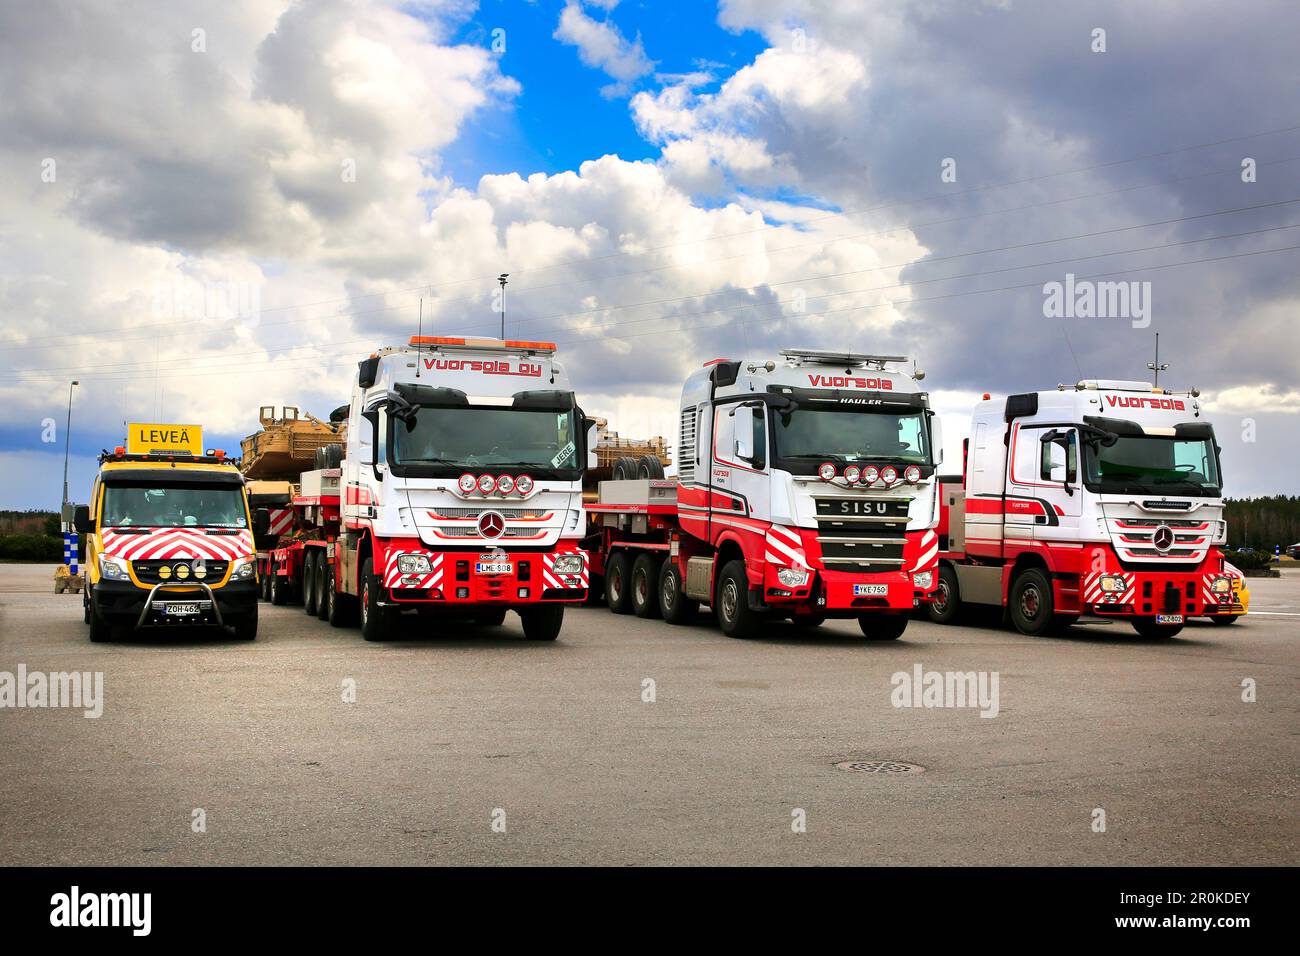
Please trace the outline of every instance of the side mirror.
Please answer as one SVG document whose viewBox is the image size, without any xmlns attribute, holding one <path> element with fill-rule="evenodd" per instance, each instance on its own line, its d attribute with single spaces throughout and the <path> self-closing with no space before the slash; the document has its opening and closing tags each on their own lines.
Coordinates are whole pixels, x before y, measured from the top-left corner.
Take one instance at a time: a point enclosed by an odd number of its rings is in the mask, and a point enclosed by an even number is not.
<svg viewBox="0 0 1300 956">
<path fill-rule="evenodd" d="M 733 411 L 732 416 L 734 420 L 733 439 L 733 445 L 734 457 L 747 461 L 752 461 L 753 455 L 753 448 L 754 408 L 747 406 L 739 406 Z"/>
<path fill-rule="evenodd" d="M 89 507 L 85 505 L 78 505 L 75 509 L 73 519 L 73 526 L 79 535 L 92 533 L 94 530 L 94 525 L 91 519 Z"/>
<path fill-rule="evenodd" d="M 596 449 L 598 441 L 598 424 L 595 419 L 584 417 L 583 422 L 586 438 L 585 442 L 586 454 L 586 468 L 593 469 L 598 467 L 599 463 Z"/>
<path fill-rule="evenodd" d="M 265 508 L 257 508 L 254 514 L 253 523 L 253 531 L 255 536 L 261 536 L 267 534 L 270 528 L 270 517 L 269 510 Z"/>
<path fill-rule="evenodd" d="M 936 467 L 942 464 L 944 455 L 943 436 L 941 422 L 937 415 L 931 415 L 930 420 L 930 436 L 932 460 Z"/>
</svg>

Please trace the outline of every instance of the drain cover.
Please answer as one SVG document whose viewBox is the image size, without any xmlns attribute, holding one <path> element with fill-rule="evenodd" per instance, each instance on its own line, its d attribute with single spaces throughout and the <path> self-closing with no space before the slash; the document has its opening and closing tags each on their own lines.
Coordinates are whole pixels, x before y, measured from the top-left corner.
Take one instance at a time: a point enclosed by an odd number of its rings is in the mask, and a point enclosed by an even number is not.
<svg viewBox="0 0 1300 956">
<path fill-rule="evenodd" d="M 919 765 L 890 760 L 850 760 L 836 763 L 835 768 L 852 772 L 874 774 L 916 774 L 923 773 L 925 768 Z"/>
</svg>

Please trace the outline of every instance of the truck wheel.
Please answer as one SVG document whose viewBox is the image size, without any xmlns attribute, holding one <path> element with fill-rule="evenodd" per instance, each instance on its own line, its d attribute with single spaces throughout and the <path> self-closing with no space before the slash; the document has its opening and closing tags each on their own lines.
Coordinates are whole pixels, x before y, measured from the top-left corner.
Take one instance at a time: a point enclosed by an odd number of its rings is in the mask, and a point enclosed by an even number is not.
<svg viewBox="0 0 1300 956">
<path fill-rule="evenodd" d="M 1133 629 L 1141 636 L 1150 639 L 1160 639 L 1171 638 L 1177 635 L 1183 628 L 1183 624 L 1159 624 L 1151 617 L 1137 617 L 1132 620 Z"/>
<path fill-rule="evenodd" d="M 331 574 L 326 594 L 327 601 L 326 614 L 326 619 L 332 627 L 339 628 L 349 626 L 353 619 L 353 613 L 352 596 L 338 591 L 337 586 L 337 574 Z"/>
<path fill-rule="evenodd" d="M 938 578 L 933 601 L 927 606 L 927 615 L 931 622 L 945 625 L 954 623 L 962 611 L 957 577 L 954 569 L 947 565 L 941 565 L 938 570 Z"/>
<path fill-rule="evenodd" d="M 563 604 L 544 604 L 527 607 L 519 611 L 525 639 L 537 641 L 554 641 L 558 636 L 562 627 L 564 611 Z"/>
<path fill-rule="evenodd" d="M 265 566 L 259 569 L 260 575 L 260 579 L 259 583 L 261 596 L 263 600 L 269 602 L 271 599 L 271 571 L 270 562 L 268 561 Z"/>
<path fill-rule="evenodd" d="M 309 551 L 305 558 L 303 566 L 303 581 L 302 588 L 304 613 L 310 616 L 315 616 L 317 611 L 316 598 L 317 594 L 316 587 L 316 581 L 318 561 L 318 554 Z"/>
<path fill-rule="evenodd" d="M 640 456 L 637 462 L 636 477 L 643 479 L 664 479 L 664 472 L 662 463 L 658 457 L 650 454 Z"/>
<path fill-rule="evenodd" d="M 627 552 L 620 550 L 612 555 L 606 564 L 605 573 L 605 594 L 606 604 L 614 614 L 628 614 L 632 609 L 629 585 L 630 563 Z"/>
<path fill-rule="evenodd" d="M 499 609 L 475 614 L 473 619 L 477 625 L 485 627 L 495 627 L 503 625 L 507 614 L 507 609 Z"/>
<path fill-rule="evenodd" d="M 367 557 L 361 569 L 360 624 L 363 638 L 368 641 L 379 641 L 389 639 L 395 623 L 396 616 L 391 608 L 382 607 L 379 603 L 381 592 L 380 584 L 373 572 L 373 560 Z"/>
<path fill-rule="evenodd" d="M 97 603 L 92 592 L 90 597 L 89 614 L 89 637 L 91 642 L 99 643 L 109 641 L 112 635 L 112 628 L 101 615 L 97 607 Z"/>
<path fill-rule="evenodd" d="M 660 560 L 648 553 L 643 553 L 636 558 L 632 565 L 630 577 L 630 593 L 633 611 L 636 616 L 647 619 L 659 617 L 658 585 L 660 574 Z"/>
<path fill-rule="evenodd" d="M 637 478 L 638 463 L 636 458 L 629 456 L 623 456 L 616 461 L 613 467 L 612 476 L 613 480 L 631 480 Z"/>
<path fill-rule="evenodd" d="M 89 597 L 89 587 L 83 588 L 83 620 L 85 624 L 89 625 L 92 620 L 91 609 Z"/>
<path fill-rule="evenodd" d="M 692 623 L 698 616 L 699 602 L 687 597 L 684 592 L 684 584 L 680 570 L 674 560 L 670 558 L 664 561 L 659 573 L 658 592 L 659 610 L 664 620 L 671 624 L 682 625 Z"/>
<path fill-rule="evenodd" d="M 733 560 L 724 566 L 719 577 L 714 604 L 720 627 L 726 636 L 741 639 L 751 637 L 757 632 L 761 623 L 761 616 L 748 606 L 748 581 L 743 560 Z"/>
<path fill-rule="evenodd" d="M 316 592 L 316 614 L 319 620 L 328 620 L 328 594 L 334 574 L 334 568 L 329 562 L 326 554 L 322 552 L 318 557 L 317 567 L 314 581 Z"/>
<path fill-rule="evenodd" d="M 278 573 L 279 567 L 273 562 L 270 568 L 270 600 L 273 605 L 280 606 L 286 604 L 288 597 L 288 579 Z"/>
<path fill-rule="evenodd" d="M 232 622 L 235 638 L 242 640 L 255 640 L 258 628 L 258 609 L 255 602 L 251 610 L 246 614 L 240 616 Z"/>
<path fill-rule="evenodd" d="M 908 625 L 910 618 L 910 613 L 882 613 L 859 615 L 858 621 L 861 632 L 866 639 L 880 641 L 894 640 L 902 636 Z"/>
<path fill-rule="evenodd" d="M 1236 624 L 1241 615 L 1216 615 L 1209 618 L 1215 625 L 1222 626 Z"/>
<path fill-rule="evenodd" d="M 824 616 L 814 615 L 796 615 L 791 618 L 793 624 L 800 629 L 812 630 L 819 628 L 825 623 L 826 619 Z"/>
<path fill-rule="evenodd" d="M 1012 622 L 1020 633 L 1031 636 L 1041 636 L 1049 632 L 1055 624 L 1052 588 L 1046 575 L 1041 569 L 1031 568 L 1024 571 L 1016 578 L 1011 587 L 1009 612 Z"/>
</svg>

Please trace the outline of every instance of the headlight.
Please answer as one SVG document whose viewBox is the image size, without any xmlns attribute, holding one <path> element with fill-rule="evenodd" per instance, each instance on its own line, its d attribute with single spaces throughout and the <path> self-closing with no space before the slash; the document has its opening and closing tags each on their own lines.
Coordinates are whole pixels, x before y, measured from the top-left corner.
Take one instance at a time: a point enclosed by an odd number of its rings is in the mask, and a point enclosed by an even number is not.
<svg viewBox="0 0 1300 956">
<path fill-rule="evenodd" d="M 515 488 L 520 495 L 528 495 L 533 490 L 534 482 L 530 475 L 520 475 L 515 480 Z"/>
<path fill-rule="evenodd" d="M 428 557 L 423 555 L 399 555 L 398 560 L 398 569 L 401 574 L 429 574 L 433 571 Z"/>
<path fill-rule="evenodd" d="M 880 472 L 878 467 L 873 465 L 869 465 L 862 471 L 862 481 L 867 484 L 873 484 L 879 480 L 880 476 Z"/>
<path fill-rule="evenodd" d="M 933 571 L 928 570 L 913 574 L 913 583 L 915 588 L 922 590 L 929 590 L 933 584 Z"/>
<path fill-rule="evenodd" d="M 879 478 L 887 485 L 893 485 L 898 479 L 898 473 L 896 468 L 891 465 L 887 465 L 880 470 Z"/>
<path fill-rule="evenodd" d="M 230 580 L 246 580 L 254 577 L 256 568 L 254 557 L 245 556 L 236 559 L 232 567 Z"/>
<path fill-rule="evenodd" d="M 830 462 L 824 462 L 818 466 L 818 476 L 824 481 L 832 481 L 836 475 L 836 470 L 834 464 Z"/>
<path fill-rule="evenodd" d="M 1126 590 L 1126 581 L 1122 576 L 1111 574 L 1102 574 L 1099 579 L 1099 584 L 1100 588 L 1103 593 L 1117 593 Z"/>
<path fill-rule="evenodd" d="M 553 565 L 555 573 L 563 575 L 574 575 L 581 574 L 583 569 L 583 559 L 581 554 L 565 554 L 556 557 Z"/>
<path fill-rule="evenodd" d="M 810 574 L 807 570 L 798 568 L 780 568 L 777 573 L 778 582 L 787 587 L 795 588 L 804 586 L 807 582 Z"/>
<path fill-rule="evenodd" d="M 109 580 L 129 580 L 130 575 L 127 563 L 124 559 L 101 554 L 98 559 L 100 572 L 102 577 Z"/>
<path fill-rule="evenodd" d="M 1214 594 L 1230 594 L 1232 590 L 1232 583 L 1229 577 L 1223 575 L 1214 577 L 1211 583 L 1211 589 Z"/>
<path fill-rule="evenodd" d="M 909 483 L 914 484 L 918 483 L 921 477 L 921 469 L 915 465 L 909 465 L 904 471 L 904 479 Z"/>
<path fill-rule="evenodd" d="M 859 466 L 855 465 L 850 465 L 844 469 L 844 479 L 850 484 L 855 484 L 860 480 L 861 474 L 861 470 Z"/>
</svg>

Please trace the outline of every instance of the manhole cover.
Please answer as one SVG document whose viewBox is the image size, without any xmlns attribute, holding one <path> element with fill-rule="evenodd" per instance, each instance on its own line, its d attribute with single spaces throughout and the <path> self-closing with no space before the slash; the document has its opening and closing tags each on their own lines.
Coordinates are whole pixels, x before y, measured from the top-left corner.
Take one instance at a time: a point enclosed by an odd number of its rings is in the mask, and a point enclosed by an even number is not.
<svg viewBox="0 0 1300 956">
<path fill-rule="evenodd" d="M 858 773 L 896 775 L 894 774 L 916 774 L 923 773 L 925 768 L 919 765 L 890 760 L 850 760 L 836 763 L 835 768 Z"/>
</svg>

